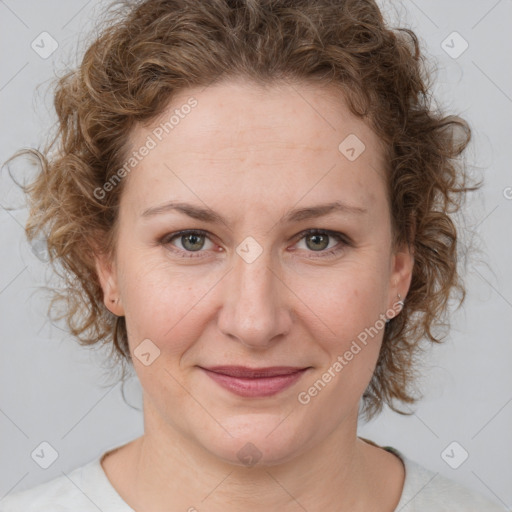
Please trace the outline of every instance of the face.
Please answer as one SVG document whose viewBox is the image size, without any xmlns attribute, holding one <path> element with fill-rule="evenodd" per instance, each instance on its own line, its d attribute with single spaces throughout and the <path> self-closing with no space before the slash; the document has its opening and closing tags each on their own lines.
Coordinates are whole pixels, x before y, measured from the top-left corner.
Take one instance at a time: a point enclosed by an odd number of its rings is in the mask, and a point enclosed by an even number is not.
<svg viewBox="0 0 512 512">
<path fill-rule="evenodd" d="M 335 90 L 315 85 L 275 85 L 264 90 L 253 84 L 233 81 L 206 88 L 185 91 L 175 98 L 160 118 L 131 132 L 129 152 L 138 151 L 137 164 L 126 176 L 120 206 L 116 258 L 111 262 L 96 260 L 107 307 L 116 314 L 125 316 L 134 366 L 143 388 L 146 435 L 177 435 L 218 459 L 244 465 L 251 456 L 269 465 L 288 461 L 332 437 L 354 435 L 360 399 L 372 376 L 383 337 L 385 316 L 396 314 L 397 292 L 404 298 L 409 287 L 413 260 L 407 249 L 392 249 L 389 205 L 386 195 L 383 150 L 379 139 L 363 121 L 353 116 Z M 239 366 L 248 368 L 293 367 L 292 373 L 247 379 L 207 371 L 217 366 Z M 114 308 L 110 299 L 120 297 Z"/>
</svg>

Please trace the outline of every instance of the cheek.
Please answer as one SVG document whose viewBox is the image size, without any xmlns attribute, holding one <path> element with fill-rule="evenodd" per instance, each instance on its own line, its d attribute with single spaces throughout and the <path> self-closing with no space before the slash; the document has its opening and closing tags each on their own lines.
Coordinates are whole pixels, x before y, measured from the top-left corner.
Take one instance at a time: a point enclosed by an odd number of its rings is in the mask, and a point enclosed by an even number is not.
<svg viewBox="0 0 512 512">
<path fill-rule="evenodd" d="M 182 266 L 180 270 L 175 263 L 170 262 L 160 250 L 155 248 L 150 255 L 147 251 L 127 251 L 128 243 L 123 254 L 128 255 L 121 263 L 122 293 L 130 345 L 132 350 L 145 339 L 149 339 L 170 356 L 180 357 L 201 336 L 213 314 L 222 308 L 223 269 L 213 269 L 211 265 Z M 283 276 L 285 283 L 294 293 L 290 293 L 281 283 L 275 282 L 275 293 L 281 293 L 280 306 L 289 308 L 297 316 L 298 328 L 307 330 L 322 350 L 336 356 L 349 348 L 352 341 L 358 339 L 364 341 L 365 333 L 374 326 L 386 308 L 383 298 L 385 294 L 385 273 L 382 262 L 384 258 L 373 249 L 368 249 L 349 256 L 335 267 L 308 266 L 304 264 Z M 374 340 L 375 334 L 367 339 Z"/>
<path fill-rule="evenodd" d="M 313 335 L 316 344 L 323 354 L 321 367 L 317 376 L 330 387 L 322 399 L 340 405 L 344 402 L 348 408 L 364 392 L 373 374 L 380 350 L 385 324 L 381 317 L 385 310 L 386 284 L 383 271 L 376 265 L 372 267 L 370 263 L 371 259 L 364 259 L 366 265 L 361 264 L 363 257 L 359 261 L 333 273 L 329 279 L 323 279 L 315 284 L 309 280 L 303 280 L 302 289 L 311 311 L 304 307 L 302 313 L 309 323 L 307 328 Z M 314 385 L 313 381 L 307 385 Z"/>
<path fill-rule="evenodd" d="M 379 284 L 367 279 L 360 279 L 355 283 L 345 282 L 345 288 L 319 291 L 316 300 L 313 294 L 311 303 L 316 305 L 313 314 L 309 312 L 310 325 L 306 328 L 314 334 L 314 341 L 323 354 L 320 367 L 315 377 L 305 384 L 301 390 L 308 394 L 310 389 L 315 397 L 318 390 L 323 397 L 316 402 L 318 416 L 333 415 L 331 406 L 326 408 L 321 405 L 327 401 L 338 410 L 340 415 L 348 408 L 354 407 L 371 380 L 380 351 L 386 321 L 380 317 L 383 312 L 376 288 Z M 334 420 L 336 416 L 332 416 L 328 421 Z M 325 384 L 326 392 L 322 390 Z"/>
<path fill-rule="evenodd" d="M 380 315 L 386 312 L 387 283 L 385 269 L 371 263 L 369 258 L 357 257 L 336 269 L 330 269 L 315 275 L 302 275 L 300 281 L 294 283 L 295 289 L 300 290 L 299 297 L 304 297 L 304 313 L 315 326 L 315 330 L 320 329 L 321 337 L 326 340 L 331 340 L 334 345 L 343 344 L 355 338 L 366 329 L 376 325 L 380 327 Z"/>
<path fill-rule="evenodd" d="M 162 258 L 151 261 L 150 257 L 143 260 L 134 258 L 125 265 L 122 294 L 130 345 L 133 349 L 143 340 L 148 338 L 160 348 L 170 354 L 181 354 L 193 340 L 198 338 L 201 330 L 201 323 L 198 315 L 208 306 L 209 293 L 219 279 L 212 272 L 200 271 L 198 267 L 185 268 L 182 272 L 178 271 Z"/>
</svg>

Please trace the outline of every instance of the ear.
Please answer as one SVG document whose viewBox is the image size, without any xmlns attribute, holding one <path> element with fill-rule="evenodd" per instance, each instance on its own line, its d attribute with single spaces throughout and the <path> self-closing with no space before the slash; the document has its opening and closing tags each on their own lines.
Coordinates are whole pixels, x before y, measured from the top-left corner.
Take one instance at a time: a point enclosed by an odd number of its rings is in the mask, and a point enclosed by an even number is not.
<svg viewBox="0 0 512 512">
<path fill-rule="evenodd" d="M 117 269 L 115 262 L 109 260 L 106 255 L 97 253 L 95 256 L 95 264 L 97 273 L 103 292 L 103 301 L 108 310 L 109 310 L 117 316 L 124 316 L 124 309 L 122 304 L 118 282 Z"/>
<path fill-rule="evenodd" d="M 391 267 L 389 287 L 388 307 L 396 311 L 396 307 L 392 307 L 399 301 L 398 294 L 400 294 L 402 301 L 405 301 L 411 283 L 414 264 L 414 249 L 406 244 L 404 244 L 394 252 L 391 259 Z"/>
</svg>

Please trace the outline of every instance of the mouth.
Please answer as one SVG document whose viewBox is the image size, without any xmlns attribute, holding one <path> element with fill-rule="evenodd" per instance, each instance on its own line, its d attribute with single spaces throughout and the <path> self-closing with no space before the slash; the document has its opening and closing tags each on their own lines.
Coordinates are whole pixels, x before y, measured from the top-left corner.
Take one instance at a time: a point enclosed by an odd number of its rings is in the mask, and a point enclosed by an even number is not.
<svg viewBox="0 0 512 512">
<path fill-rule="evenodd" d="M 256 398 L 273 396 L 289 387 L 299 380 L 310 367 L 305 368 L 287 366 L 259 368 L 251 368 L 239 366 L 216 366 L 208 368 L 198 367 L 209 377 L 222 387 L 239 396 Z"/>
</svg>

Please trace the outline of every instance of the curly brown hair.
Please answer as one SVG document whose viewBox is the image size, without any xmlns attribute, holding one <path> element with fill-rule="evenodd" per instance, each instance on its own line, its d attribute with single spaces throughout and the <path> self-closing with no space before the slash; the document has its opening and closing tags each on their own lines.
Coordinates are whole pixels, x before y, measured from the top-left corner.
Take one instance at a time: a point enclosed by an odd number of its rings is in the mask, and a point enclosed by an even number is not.
<svg viewBox="0 0 512 512">
<path fill-rule="evenodd" d="M 445 116 L 431 97 L 432 71 L 428 71 L 417 36 L 408 28 L 389 28 L 374 0 L 149 0 L 114 2 L 106 13 L 105 24 L 88 48 L 79 66 L 56 79 L 54 103 L 58 118 L 57 131 L 43 150 L 24 149 L 9 159 L 28 152 L 38 157 L 42 170 L 26 190 L 30 208 L 25 234 L 30 242 L 41 232 L 46 237 L 50 263 L 67 284 L 64 289 L 54 290 L 49 313 L 57 302 L 64 302 L 67 327 L 82 345 L 110 344 L 117 368 L 131 363 L 124 317 L 117 317 L 106 308 L 95 266 L 95 253 L 114 257 L 119 203 L 123 188 L 123 180 L 100 200 L 94 192 L 110 180 L 126 160 L 129 135 L 137 123 L 148 124 L 164 111 L 174 94 L 190 87 L 209 85 L 232 78 L 244 77 L 258 84 L 288 83 L 335 84 L 354 114 L 364 119 L 382 140 L 386 148 L 388 194 L 395 247 L 405 243 L 413 250 L 415 261 L 405 308 L 386 325 L 382 346 L 373 377 L 364 394 L 362 411 L 367 420 L 380 412 L 384 403 L 403 415 L 394 402 L 414 403 L 417 399 L 410 389 L 416 379 L 416 357 L 422 349 L 421 340 L 438 343 L 444 338 L 436 330 L 447 325 L 446 314 L 452 293 L 458 292 L 461 306 L 466 294 L 458 265 L 460 242 L 452 215 L 460 209 L 467 191 L 478 189 L 480 183 L 468 188 L 468 173 L 460 156 L 471 138 L 468 123 L 456 116 Z"/>
</svg>

